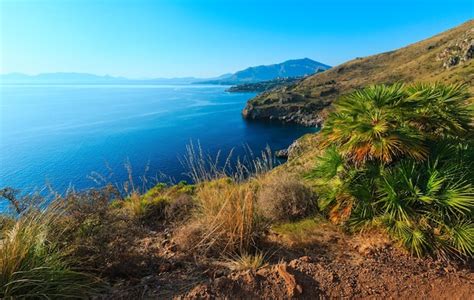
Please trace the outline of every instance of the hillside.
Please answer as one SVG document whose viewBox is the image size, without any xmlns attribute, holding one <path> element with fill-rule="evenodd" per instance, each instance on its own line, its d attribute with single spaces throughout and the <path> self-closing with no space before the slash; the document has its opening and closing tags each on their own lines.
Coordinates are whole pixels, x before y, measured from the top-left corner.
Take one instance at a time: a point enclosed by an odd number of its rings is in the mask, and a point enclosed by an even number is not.
<svg viewBox="0 0 474 300">
<path fill-rule="evenodd" d="M 310 76 L 294 86 L 283 87 L 259 95 L 249 101 L 243 112 L 244 118 L 252 119 L 275 120 L 298 123 L 310 126 L 319 125 L 324 117 L 326 108 L 339 96 L 358 88 L 377 83 L 412 82 L 416 81 L 427 82 L 439 81 L 448 82 L 466 82 L 473 92 L 474 77 L 474 21 L 470 20 L 462 25 L 427 39 L 397 50 L 361 58 L 357 58 L 337 66 L 327 71 Z"/>
<path fill-rule="evenodd" d="M 304 77 L 289 77 L 287 78 L 279 78 L 271 80 L 258 82 L 254 83 L 246 83 L 235 85 L 231 87 L 226 91 L 230 92 L 263 92 L 268 91 L 275 88 L 286 86 L 293 85 L 304 79 Z"/>
<path fill-rule="evenodd" d="M 207 81 L 199 83 L 225 84 L 231 84 L 254 83 L 256 82 L 267 81 L 279 78 L 298 77 L 306 76 L 329 69 L 331 67 L 324 64 L 307 58 L 301 59 L 289 60 L 281 63 L 269 65 L 264 65 L 252 67 L 239 71 L 227 77 L 224 77 L 218 80 Z"/>
</svg>

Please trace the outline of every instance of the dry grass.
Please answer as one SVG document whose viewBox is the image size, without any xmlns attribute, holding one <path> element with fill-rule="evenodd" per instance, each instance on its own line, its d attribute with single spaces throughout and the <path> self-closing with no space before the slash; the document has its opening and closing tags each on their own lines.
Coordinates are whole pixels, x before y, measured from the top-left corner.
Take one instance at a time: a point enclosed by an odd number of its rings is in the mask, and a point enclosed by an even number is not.
<svg viewBox="0 0 474 300">
<path fill-rule="evenodd" d="M 257 252 L 256 254 L 250 254 L 244 253 L 240 255 L 236 255 L 228 259 L 225 264 L 230 270 L 235 271 L 239 271 L 252 270 L 254 271 L 260 268 L 267 266 L 265 253 L 261 252 Z"/>
<path fill-rule="evenodd" d="M 13 226 L 6 231 L 0 245 L 0 298 L 4 299 L 23 298 L 88 298 L 94 295 L 98 295 L 100 285 L 98 280 L 92 276 L 71 270 L 71 265 L 75 262 L 68 256 L 70 245 L 62 244 L 62 232 L 56 228 L 57 219 L 61 217 L 61 211 L 57 210 L 57 206 L 53 204 L 45 211 L 28 211 L 18 218 Z"/>
<path fill-rule="evenodd" d="M 141 196 L 136 192 L 132 192 L 130 196 L 123 202 L 123 208 L 134 217 L 141 217 L 145 214 L 146 210 L 146 206 Z"/>
<path fill-rule="evenodd" d="M 250 183 L 238 184 L 234 183 L 231 179 L 222 179 L 202 184 L 197 189 L 196 198 L 197 204 L 197 208 L 195 216 L 191 223 L 179 234 L 177 239 L 181 244 L 188 245 L 190 239 L 195 241 L 197 236 L 199 237 L 192 249 L 198 249 L 206 253 L 220 254 L 231 253 L 245 253 L 254 246 L 265 228 L 265 225 L 257 212 L 256 205 L 255 189 Z"/>
<path fill-rule="evenodd" d="M 246 154 L 242 157 L 233 157 L 233 150 L 230 151 L 227 156 L 223 159 L 220 151 L 214 156 L 204 152 L 199 142 L 195 145 L 191 142 L 186 148 L 186 154 L 181 160 L 181 164 L 188 170 L 187 174 L 194 183 L 201 183 L 223 178 L 231 178 L 235 181 L 240 182 L 257 175 L 263 174 L 271 170 L 275 166 L 274 156 L 271 149 L 267 148 L 257 157 L 249 147 L 244 148 Z"/>
</svg>

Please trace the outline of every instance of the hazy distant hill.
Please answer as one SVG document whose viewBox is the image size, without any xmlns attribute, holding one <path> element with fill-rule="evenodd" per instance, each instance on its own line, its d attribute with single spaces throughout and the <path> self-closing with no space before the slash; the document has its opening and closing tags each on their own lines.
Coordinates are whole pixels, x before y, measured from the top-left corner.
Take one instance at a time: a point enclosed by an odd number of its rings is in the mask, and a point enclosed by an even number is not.
<svg viewBox="0 0 474 300">
<path fill-rule="evenodd" d="M 29 75 L 18 73 L 12 73 L 0 75 L 0 83 L 5 84 L 189 84 L 199 79 L 192 77 L 174 78 L 139 79 L 130 79 L 122 77 L 115 77 L 107 75 L 103 76 L 85 73 L 69 73 L 60 72 L 56 73 L 44 73 L 36 75 Z"/>
<path fill-rule="evenodd" d="M 206 83 L 221 84 L 231 84 L 254 83 L 256 82 L 267 81 L 279 78 L 302 77 L 326 70 L 330 68 L 330 66 L 324 64 L 307 58 L 301 59 L 289 60 L 278 64 L 257 66 L 248 68 L 237 72 L 226 77 L 222 76 L 223 78 L 219 80 L 206 81 Z"/>
<path fill-rule="evenodd" d="M 420 81 L 425 82 L 463 82 L 468 84 L 472 93 L 474 90 L 474 21 L 470 20 L 462 25 L 432 37 L 397 50 L 361 58 L 357 58 L 330 69 L 324 72 L 310 76 L 294 85 L 278 88 L 261 94 L 249 101 L 243 112 L 244 117 L 251 119 L 278 120 L 285 122 L 294 122 L 309 125 L 315 125 L 321 122 L 324 115 L 324 110 L 340 95 L 371 84 Z"/>
</svg>

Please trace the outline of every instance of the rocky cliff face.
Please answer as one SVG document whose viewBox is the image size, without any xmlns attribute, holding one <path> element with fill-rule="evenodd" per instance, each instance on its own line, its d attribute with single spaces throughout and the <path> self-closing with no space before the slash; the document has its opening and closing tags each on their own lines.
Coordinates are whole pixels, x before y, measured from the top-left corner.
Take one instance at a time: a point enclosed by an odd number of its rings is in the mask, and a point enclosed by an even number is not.
<svg viewBox="0 0 474 300">
<path fill-rule="evenodd" d="M 326 107 L 331 102 L 323 103 L 309 103 L 306 105 L 302 105 L 304 99 L 300 95 L 285 91 L 287 88 L 282 88 L 276 91 L 261 94 L 259 97 L 265 97 L 263 102 L 259 103 L 249 101 L 242 112 L 243 118 L 254 120 L 264 119 L 272 121 L 274 120 L 287 123 L 295 123 L 307 126 L 317 127 L 321 125 L 322 119 L 317 113 Z"/>
<path fill-rule="evenodd" d="M 474 28 L 472 28 L 466 32 L 459 38 L 450 42 L 448 46 L 442 51 L 437 55 L 437 60 L 443 62 L 443 66 L 447 69 L 454 67 L 458 65 L 468 63 L 474 56 Z"/>
<path fill-rule="evenodd" d="M 277 120 L 282 122 L 297 123 L 308 126 L 319 126 L 323 120 L 332 102 L 341 95 L 371 84 L 402 82 L 431 82 L 435 81 L 450 82 L 463 82 L 469 85 L 471 92 L 474 92 L 474 19 L 459 26 L 430 38 L 397 50 L 362 58 L 357 58 L 328 70 L 308 77 L 293 86 L 282 87 L 260 94 L 248 102 L 242 113 L 245 118 L 256 120 Z"/>
</svg>

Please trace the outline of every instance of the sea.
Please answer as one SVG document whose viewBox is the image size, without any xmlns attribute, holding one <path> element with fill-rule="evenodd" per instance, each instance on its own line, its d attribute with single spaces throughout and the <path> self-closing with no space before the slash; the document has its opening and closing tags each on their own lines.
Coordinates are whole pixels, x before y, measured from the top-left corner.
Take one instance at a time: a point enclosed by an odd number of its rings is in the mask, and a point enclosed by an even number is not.
<svg viewBox="0 0 474 300">
<path fill-rule="evenodd" d="M 199 144 L 204 154 L 215 158 L 219 152 L 222 161 L 231 150 L 233 158 L 249 155 L 249 148 L 255 157 L 268 147 L 273 150 L 284 149 L 303 134 L 317 131 L 317 129 L 276 123 L 249 121 L 242 118 L 241 112 L 248 100 L 256 95 L 255 93 L 228 93 L 227 86 L 205 85 L 5 85 L 0 87 L 0 188 L 11 187 L 24 194 L 51 189 L 60 193 L 72 188 L 78 190 L 96 187 L 109 183 L 122 185 L 129 180 L 140 186 L 145 182 L 190 180 L 182 160 L 186 155 L 186 147 L 192 143 L 196 148 Z"/>
</svg>

